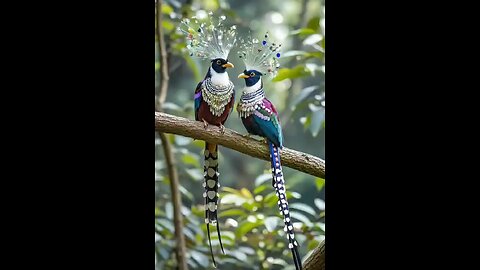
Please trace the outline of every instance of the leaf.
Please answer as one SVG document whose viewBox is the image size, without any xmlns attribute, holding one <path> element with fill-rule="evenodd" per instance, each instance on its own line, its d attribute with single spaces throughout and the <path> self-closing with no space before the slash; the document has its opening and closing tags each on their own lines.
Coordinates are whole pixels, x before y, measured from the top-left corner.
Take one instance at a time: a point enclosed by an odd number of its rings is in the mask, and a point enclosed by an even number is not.
<svg viewBox="0 0 480 270">
<path fill-rule="evenodd" d="M 196 167 L 200 167 L 199 159 L 198 156 L 195 155 L 190 153 L 187 153 L 182 156 L 182 162 L 185 164 L 192 165 Z"/>
<path fill-rule="evenodd" d="M 308 217 L 302 214 L 297 211 L 293 211 L 289 213 L 292 218 L 297 220 L 308 226 L 311 226 L 312 224 L 312 223 Z"/>
<path fill-rule="evenodd" d="M 190 250 L 190 254 L 193 259 L 199 264 L 203 267 L 206 268 L 208 267 L 209 263 L 209 258 L 205 255 L 202 253 L 195 250 Z"/>
<path fill-rule="evenodd" d="M 291 106 L 292 110 L 294 110 L 296 106 L 306 98 L 313 92 L 318 89 L 319 89 L 319 86 L 317 85 L 313 85 L 315 86 L 310 86 L 302 89 L 292 102 L 290 106 Z"/>
<path fill-rule="evenodd" d="M 316 216 L 316 211 L 310 206 L 306 204 L 302 203 L 293 203 L 289 205 L 289 208 L 297 209 L 312 215 L 312 216 Z"/>
<path fill-rule="evenodd" d="M 253 223 L 246 221 L 242 222 L 239 226 L 235 233 L 237 238 L 240 238 L 245 235 L 253 229 L 263 224 L 263 220 L 257 220 L 257 221 Z"/>
<path fill-rule="evenodd" d="M 186 188 L 181 185 L 179 187 L 179 192 L 180 190 L 181 194 L 185 195 L 189 200 L 193 201 L 194 199 L 193 194 L 186 189 Z"/>
<path fill-rule="evenodd" d="M 314 199 L 314 202 L 316 206 L 318 209 L 323 211 L 324 209 L 325 211 L 325 202 L 321 199 L 318 198 Z"/>
<path fill-rule="evenodd" d="M 244 197 L 234 194 L 227 194 L 221 197 L 221 203 L 224 204 L 234 204 L 237 206 L 239 206 L 248 201 Z"/>
<path fill-rule="evenodd" d="M 313 239 L 311 240 L 310 240 L 307 246 L 307 247 L 309 251 L 314 249 L 318 246 L 319 242 L 317 240 Z"/>
<path fill-rule="evenodd" d="M 185 59 L 188 65 L 192 71 L 195 79 L 195 81 L 201 81 L 202 79 L 200 73 L 200 72 L 197 65 L 193 59 L 187 55 L 184 55 L 184 59 Z"/>
<path fill-rule="evenodd" d="M 231 193 L 239 196 L 243 196 L 243 194 L 239 191 L 235 189 L 228 187 L 223 187 L 223 192 Z"/>
<path fill-rule="evenodd" d="M 268 180 L 270 179 L 271 181 L 272 177 L 272 174 L 263 174 L 259 176 L 258 176 L 255 181 L 255 186 L 258 186 L 262 184 Z"/>
<path fill-rule="evenodd" d="M 249 199 L 253 199 L 253 196 L 249 190 L 245 188 L 242 188 L 240 191 L 242 195 L 245 195 L 243 196 Z"/>
<path fill-rule="evenodd" d="M 171 202 L 167 202 L 165 206 L 165 210 L 166 216 L 169 220 L 173 220 L 173 206 Z"/>
<path fill-rule="evenodd" d="M 283 68 L 279 69 L 277 76 L 271 81 L 275 82 L 282 81 L 282 80 L 303 77 L 309 75 L 309 73 L 303 65 L 299 65 L 292 69 L 287 68 Z"/>
<path fill-rule="evenodd" d="M 260 186 L 259 186 L 256 188 L 255 188 L 253 192 L 255 193 L 253 194 L 258 194 L 265 190 L 267 187 L 268 186 L 262 185 Z"/>
<path fill-rule="evenodd" d="M 175 104 L 171 102 L 165 102 L 162 106 L 163 109 L 167 109 L 175 111 L 182 111 L 182 108 L 176 104 Z"/>
<path fill-rule="evenodd" d="M 325 110 L 323 109 L 319 109 L 319 110 L 312 112 L 310 130 L 311 132 L 313 137 L 316 137 L 318 134 L 322 125 L 321 124 L 325 117 Z"/>
<path fill-rule="evenodd" d="M 307 28 L 314 30 L 312 31 L 317 31 L 319 29 L 320 25 L 320 18 L 321 17 L 317 16 L 312 18 L 308 21 L 307 26 Z"/>
<path fill-rule="evenodd" d="M 174 12 L 173 8 L 170 5 L 162 3 L 162 5 L 161 10 L 163 14 L 169 14 Z"/>
<path fill-rule="evenodd" d="M 197 168 L 192 168 L 190 169 L 185 169 L 185 171 L 192 179 L 196 181 L 201 181 L 199 180 L 203 179 L 203 175 L 201 171 Z"/>
<path fill-rule="evenodd" d="M 243 210 L 239 209 L 230 209 L 228 210 L 222 211 L 219 213 L 219 217 L 237 216 L 245 216 L 246 214 Z M 224 203 L 223 201 L 222 199 L 222 203 Z"/>
<path fill-rule="evenodd" d="M 301 28 L 290 32 L 291 35 L 297 35 L 304 36 L 314 34 L 316 33 L 316 31 L 310 28 Z"/>
<path fill-rule="evenodd" d="M 281 220 L 279 217 L 274 216 L 270 216 L 270 217 L 265 218 L 264 223 L 265 226 L 268 231 L 271 232 L 275 230 L 275 229 L 278 225 Z"/>
<path fill-rule="evenodd" d="M 247 261 L 248 259 L 247 255 L 244 253 L 238 250 L 230 250 L 229 253 L 229 255 L 233 256 L 235 258 L 240 261 Z"/>
<path fill-rule="evenodd" d="M 313 34 L 309 36 L 303 41 L 304 46 L 305 45 L 311 45 L 315 44 L 319 42 L 323 39 L 323 36 L 319 34 Z"/>
<path fill-rule="evenodd" d="M 323 178 L 319 178 L 319 177 L 315 179 L 316 186 L 318 191 L 319 191 L 323 188 L 325 184 L 325 180 Z"/>
<path fill-rule="evenodd" d="M 174 29 L 175 28 L 174 24 L 169 21 L 165 20 L 163 20 L 162 23 L 163 28 L 165 28 L 165 30 L 170 31 Z"/>
</svg>

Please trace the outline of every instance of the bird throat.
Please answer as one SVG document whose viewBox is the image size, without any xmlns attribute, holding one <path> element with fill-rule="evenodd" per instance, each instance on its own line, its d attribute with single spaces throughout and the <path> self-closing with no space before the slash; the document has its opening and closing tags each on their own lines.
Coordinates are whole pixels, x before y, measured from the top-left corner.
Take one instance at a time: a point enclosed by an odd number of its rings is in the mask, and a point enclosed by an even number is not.
<svg viewBox="0 0 480 270">
<path fill-rule="evenodd" d="M 207 78 L 202 85 L 202 95 L 203 99 L 209 106 L 210 111 L 213 115 L 218 117 L 222 115 L 225 109 L 225 106 L 230 102 L 233 95 L 234 87 L 233 83 L 229 80 L 227 84 L 219 85 L 212 83 L 211 78 Z"/>
<path fill-rule="evenodd" d="M 243 92 L 239 102 L 237 106 L 237 110 L 239 114 L 240 117 L 244 117 L 245 118 L 253 114 L 256 109 L 260 108 L 263 103 L 263 99 L 265 98 L 265 93 L 263 87 L 261 87 L 261 88 L 255 91 L 251 92 Z"/>
</svg>

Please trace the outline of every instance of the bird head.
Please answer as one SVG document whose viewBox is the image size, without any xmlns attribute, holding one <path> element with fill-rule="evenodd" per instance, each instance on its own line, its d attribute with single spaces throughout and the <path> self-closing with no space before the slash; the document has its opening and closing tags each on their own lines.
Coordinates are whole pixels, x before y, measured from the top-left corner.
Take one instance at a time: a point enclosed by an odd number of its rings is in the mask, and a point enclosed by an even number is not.
<svg viewBox="0 0 480 270">
<path fill-rule="evenodd" d="M 259 81 L 261 80 L 261 76 L 263 76 L 264 75 L 260 72 L 256 70 L 244 70 L 244 72 L 238 75 L 238 78 L 244 78 L 247 87 L 250 87 L 254 85 Z"/>
<path fill-rule="evenodd" d="M 211 66 L 214 70 L 215 72 L 220 73 L 224 73 L 226 70 L 226 68 L 233 68 L 234 66 L 232 63 L 228 62 L 228 58 L 227 60 L 221 58 L 217 58 L 210 61 L 212 62 Z"/>
</svg>

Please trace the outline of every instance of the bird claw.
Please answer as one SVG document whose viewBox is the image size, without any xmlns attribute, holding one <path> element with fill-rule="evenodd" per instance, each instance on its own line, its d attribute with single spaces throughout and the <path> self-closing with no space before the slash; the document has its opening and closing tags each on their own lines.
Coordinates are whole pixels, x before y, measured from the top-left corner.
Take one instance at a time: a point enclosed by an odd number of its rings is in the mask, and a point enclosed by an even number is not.
<svg viewBox="0 0 480 270">
<path fill-rule="evenodd" d="M 249 133 L 247 133 L 243 135 L 241 136 L 245 138 L 250 138 L 251 136 L 251 134 Z"/>
<path fill-rule="evenodd" d="M 208 122 L 204 119 L 202 119 L 204 124 L 204 129 L 206 130 L 208 126 Z"/>
<path fill-rule="evenodd" d="M 223 135 L 225 132 L 225 126 L 224 126 L 221 124 L 219 125 L 220 131 Z"/>
</svg>

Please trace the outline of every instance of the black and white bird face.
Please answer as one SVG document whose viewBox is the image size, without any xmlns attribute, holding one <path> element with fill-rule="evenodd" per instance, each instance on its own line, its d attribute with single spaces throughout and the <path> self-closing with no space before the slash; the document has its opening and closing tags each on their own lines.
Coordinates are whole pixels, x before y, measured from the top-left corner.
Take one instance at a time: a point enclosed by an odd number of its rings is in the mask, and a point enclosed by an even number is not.
<svg viewBox="0 0 480 270">
<path fill-rule="evenodd" d="M 234 66 L 232 63 L 228 62 L 228 58 L 227 60 L 220 58 L 219 58 L 211 60 L 212 64 L 211 66 L 215 72 L 220 73 L 224 73 L 226 70 L 226 68 L 233 68 Z"/>
<path fill-rule="evenodd" d="M 246 86 L 249 87 L 254 86 L 260 79 L 261 81 L 261 76 L 263 76 L 264 75 L 260 72 L 256 70 L 244 70 L 244 72 L 240 74 L 239 74 L 238 78 L 244 78 L 245 80 Z"/>
</svg>

